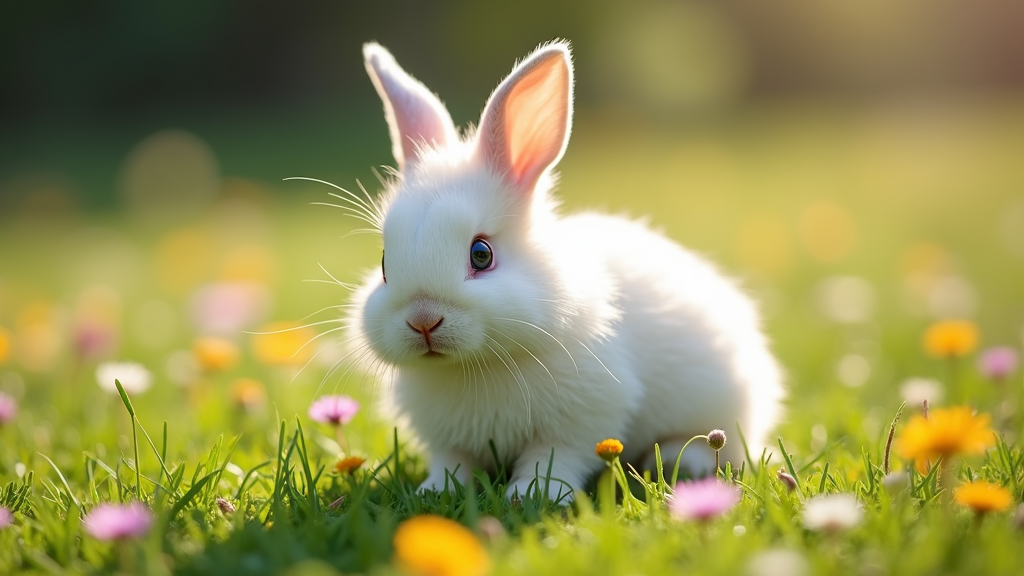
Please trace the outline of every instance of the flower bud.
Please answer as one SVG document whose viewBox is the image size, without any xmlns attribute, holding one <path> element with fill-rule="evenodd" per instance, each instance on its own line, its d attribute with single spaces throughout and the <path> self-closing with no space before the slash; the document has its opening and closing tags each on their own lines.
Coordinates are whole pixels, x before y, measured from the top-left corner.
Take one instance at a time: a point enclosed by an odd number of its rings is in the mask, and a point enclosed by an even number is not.
<svg viewBox="0 0 1024 576">
<path fill-rule="evenodd" d="M 224 498 L 217 498 L 215 502 L 217 506 L 223 514 L 227 515 L 235 512 L 236 508 L 231 502 Z"/>
<path fill-rule="evenodd" d="M 782 469 L 777 472 L 777 477 L 780 482 L 786 487 L 788 491 L 792 492 L 796 490 L 798 486 L 796 479 L 791 475 Z"/>
<path fill-rule="evenodd" d="M 710 447 L 716 451 L 722 450 L 726 443 L 726 435 L 724 431 L 719 429 L 710 431 L 707 437 L 707 442 Z"/>
</svg>

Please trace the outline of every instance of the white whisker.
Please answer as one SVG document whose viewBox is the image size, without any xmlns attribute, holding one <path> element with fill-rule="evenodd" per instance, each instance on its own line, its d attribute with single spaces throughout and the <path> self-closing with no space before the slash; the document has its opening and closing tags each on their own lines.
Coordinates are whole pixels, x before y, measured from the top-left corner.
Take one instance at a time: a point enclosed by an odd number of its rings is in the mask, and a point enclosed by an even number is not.
<svg viewBox="0 0 1024 576">
<path fill-rule="evenodd" d="M 339 318 L 335 319 L 321 321 L 274 331 L 257 332 L 247 331 L 242 331 L 243 333 L 251 335 L 270 335 L 277 334 L 310 328 L 316 326 L 341 322 L 348 320 L 344 318 Z"/>
<path fill-rule="evenodd" d="M 501 355 L 488 344 L 484 343 L 499 359 L 506 367 L 514 378 L 521 391 L 527 410 L 527 424 L 529 427 L 532 423 L 532 406 L 530 400 L 529 387 L 514 360 L 505 348 L 495 340 L 489 336 L 485 335 L 486 338 L 495 344 L 504 351 L 512 365 L 510 366 Z M 515 366 L 515 370 L 511 367 Z"/>
<path fill-rule="evenodd" d="M 554 385 L 557 399 L 559 396 L 558 384 L 556 379 L 546 365 L 528 348 L 513 338 L 499 331 L 498 334 L 507 339 L 521 348 L 538 363 L 550 378 Z"/>
<path fill-rule="evenodd" d="M 579 375 L 579 368 L 570 352 L 554 335 L 535 324 L 523 320 L 512 318 L 496 317 L 493 319 L 519 323 L 535 329 L 546 335 L 562 348 L 570 359 L 574 366 L 577 376 Z"/>
<path fill-rule="evenodd" d="M 365 210 L 362 214 L 368 218 L 368 222 L 379 230 L 381 229 L 383 221 L 383 213 L 377 205 L 372 203 L 368 204 L 359 197 L 351 192 L 332 183 L 314 178 L 304 177 L 291 177 L 284 180 L 302 180 L 314 182 L 326 185 L 336 189 L 348 195 L 349 199 L 340 196 L 332 193 L 330 195 L 339 199 L 345 200 L 358 206 Z"/>
</svg>

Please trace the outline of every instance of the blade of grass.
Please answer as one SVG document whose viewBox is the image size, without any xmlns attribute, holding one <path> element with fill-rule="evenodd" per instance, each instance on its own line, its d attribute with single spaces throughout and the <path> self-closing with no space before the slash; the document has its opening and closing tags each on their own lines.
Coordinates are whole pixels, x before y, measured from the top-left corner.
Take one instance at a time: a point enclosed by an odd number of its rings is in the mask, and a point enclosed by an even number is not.
<svg viewBox="0 0 1024 576">
<path fill-rule="evenodd" d="M 784 446 L 783 438 L 779 437 L 778 442 L 781 451 L 789 473 L 794 479 L 797 485 L 797 489 L 800 490 L 800 482 L 791 458 Z"/>
<path fill-rule="evenodd" d="M 197 482 L 191 486 L 189 490 L 179 499 L 175 502 L 170 511 L 168 518 L 172 519 L 188 505 L 203 488 L 205 484 L 215 477 L 217 473 L 216 471 L 210 473 L 203 477 Z"/>
<path fill-rule="evenodd" d="M 60 470 L 50 458 L 44 454 L 36 452 L 47 461 L 57 474 L 67 492 L 67 495 L 77 508 L 81 508 L 81 504 L 74 495 L 66 479 Z"/>
<path fill-rule="evenodd" d="M 115 378 L 115 385 L 122 400 L 131 417 L 132 427 L 132 433 L 134 452 L 134 457 L 136 476 L 136 495 L 140 498 L 144 497 L 141 484 L 141 467 L 140 463 L 137 436 L 137 430 L 136 413 L 127 394 L 119 380 Z"/>
</svg>

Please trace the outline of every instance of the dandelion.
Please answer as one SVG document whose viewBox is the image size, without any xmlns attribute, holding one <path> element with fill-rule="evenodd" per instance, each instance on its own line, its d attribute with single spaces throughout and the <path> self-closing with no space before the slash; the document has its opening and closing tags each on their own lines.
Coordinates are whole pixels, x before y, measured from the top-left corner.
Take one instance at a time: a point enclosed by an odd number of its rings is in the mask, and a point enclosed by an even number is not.
<svg viewBox="0 0 1024 576">
<path fill-rule="evenodd" d="M 491 563 L 485 550 L 475 535 L 462 525 L 442 517 L 430 515 L 424 515 L 411 518 L 402 523 L 395 532 L 393 543 L 396 561 L 403 570 L 414 576 L 481 576 L 489 572 Z"/>
<path fill-rule="evenodd" d="M 803 522 L 805 527 L 810 530 L 829 533 L 834 533 L 850 529 L 859 525 L 863 518 L 863 508 L 853 494 L 843 494 L 817 495 L 806 502 L 803 513 Z"/>
<path fill-rule="evenodd" d="M 150 387 L 152 375 L 145 367 L 140 364 L 132 362 L 106 362 L 100 364 L 96 370 L 96 378 L 99 385 L 104 391 L 117 394 L 115 380 L 119 381 L 127 393 L 143 393 Z"/>
<path fill-rule="evenodd" d="M 308 411 L 309 417 L 316 422 L 327 423 L 336 426 L 348 424 L 358 412 L 360 407 L 359 402 L 348 396 L 342 395 L 324 396 L 312 403 Z"/>
<path fill-rule="evenodd" d="M 971 407 L 961 406 L 942 409 L 933 409 L 927 419 L 922 415 L 916 415 L 908 422 L 898 440 L 897 449 L 902 457 L 920 463 L 927 460 L 934 460 L 941 457 L 946 458 L 962 454 L 981 454 L 996 442 L 995 432 L 989 427 L 990 417 L 986 414 L 975 414 Z"/>
<path fill-rule="evenodd" d="M 14 398 L 4 393 L 0 392 L 0 426 L 14 419 L 17 413 L 17 403 Z"/>
<path fill-rule="evenodd" d="M 127 505 L 107 504 L 102 504 L 96 507 L 84 517 L 83 522 L 85 529 L 90 535 L 99 540 L 121 540 L 143 536 L 149 532 L 154 518 L 150 509 L 140 502 L 133 502 Z"/>
<path fill-rule="evenodd" d="M 237 364 L 239 357 L 239 349 L 234 343 L 226 339 L 214 337 L 204 337 L 196 340 L 192 350 L 198 365 L 206 372 L 221 372 L 231 368 Z"/>
<path fill-rule="evenodd" d="M 337 473 L 343 475 L 347 474 L 351 475 L 359 468 L 362 466 L 366 459 L 358 456 L 350 456 L 338 461 L 335 465 L 335 469 Z"/>
<path fill-rule="evenodd" d="M 308 360 L 313 352 L 313 347 L 305 345 L 317 335 L 310 328 L 301 326 L 288 322 L 279 322 L 264 326 L 252 339 L 252 349 L 254 357 L 261 363 L 269 365 L 300 365 Z"/>
<path fill-rule="evenodd" d="M 1018 366 L 1018 357 L 1017 352 L 1013 348 L 1006 346 L 1000 346 L 987 349 L 982 352 L 979 359 L 978 366 L 979 370 L 985 377 L 995 381 L 1002 381 L 1014 373 Z"/>
<path fill-rule="evenodd" d="M 932 356 L 943 358 L 951 358 L 962 357 L 974 350 L 978 341 L 978 330 L 974 323 L 966 320 L 947 320 L 934 323 L 927 328 L 924 335 L 923 343 L 925 351 Z"/>
<path fill-rule="evenodd" d="M 596 444 L 595 451 L 598 456 L 609 463 L 619 457 L 625 447 L 623 445 L 619 440 L 610 438 Z"/>
<path fill-rule="evenodd" d="M 671 513 L 678 518 L 685 520 L 696 520 L 705 521 L 725 513 L 735 506 L 740 501 L 740 493 L 736 487 L 730 486 L 713 477 L 709 477 L 701 480 L 678 483 L 675 487 L 669 507 Z"/>
<path fill-rule="evenodd" d="M 1008 490 L 994 483 L 983 481 L 975 481 L 958 486 L 954 491 L 954 500 L 959 504 L 972 509 L 979 515 L 989 512 L 999 512 L 1007 510 L 1012 504 L 1012 495 Z"/>
<path fill-rule="evenodd" d="M 0 529 L 5 528 L 13 524 L 14 518 L 13 514 L 9 508 L 0 505 Z"/>
</svg>

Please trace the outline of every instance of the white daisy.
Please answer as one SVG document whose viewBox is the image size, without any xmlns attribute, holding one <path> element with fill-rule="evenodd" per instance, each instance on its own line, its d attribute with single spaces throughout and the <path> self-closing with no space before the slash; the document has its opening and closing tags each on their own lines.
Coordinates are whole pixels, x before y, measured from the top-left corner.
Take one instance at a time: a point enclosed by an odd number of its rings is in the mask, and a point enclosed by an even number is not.
<svg viewBox="0 0 1024 576">
<path fill-rule="evenodd" d="M 860 524 L 863 518 L 863 507 L 852 494 L 835 494 L 833 495 L 818 495 L 806 502 L 803 513 L 804 526 L 811 530 L 827 532 L 836 532 L 853 528 Z"/>
<path fill-rule="evenodd" d="M 798 552 L 787 549 L 776 548 L 757 553 L 748 561 L 746 572 L 749 576 L 778 576 L 782 575 L 793 576 L 806 576 L 811 573 L 808 561 Z"/>
<path fill-rule="evenodd" d="M 909 407 L 920 408 L 926 399 L 930 405 L 935 405 L 941 402 L 944 392 L 942 385 L 934 379 L 916 377 L 905 380 L 900 387 L 900 392 L 902 397 Z"/>
<path fill-rule="evenodd" d="M 145 367 L 140 364 L 132 362 L 106 362 L 100 364 L 96 370 L 96 376 L 97 382 L 102 389 L 108 392 L 117 393 L 115 380 L 119 381 L 126 392 L 131 393 L 144 393 L 151 385 L 152 375 Z"/>
</svg>

